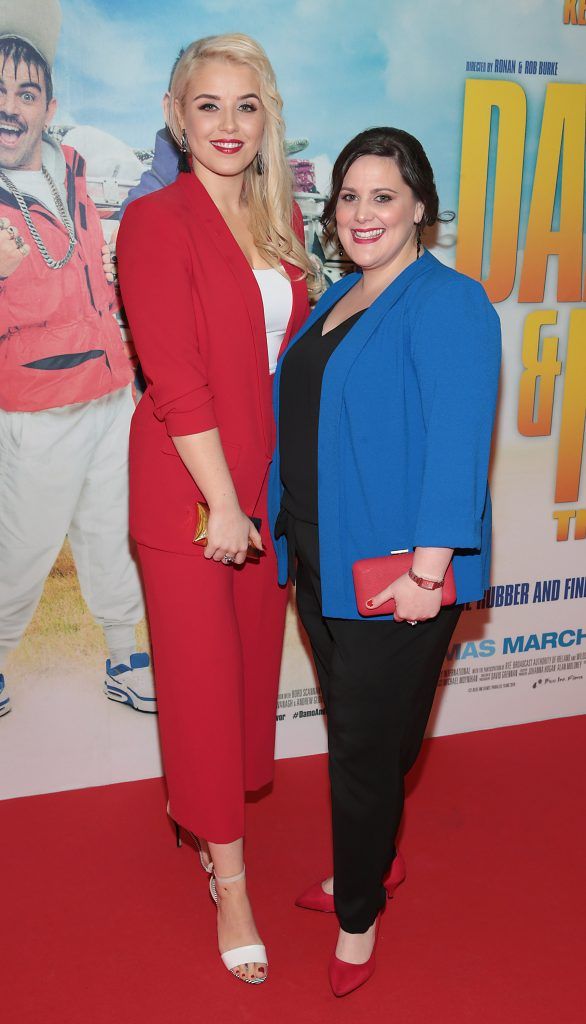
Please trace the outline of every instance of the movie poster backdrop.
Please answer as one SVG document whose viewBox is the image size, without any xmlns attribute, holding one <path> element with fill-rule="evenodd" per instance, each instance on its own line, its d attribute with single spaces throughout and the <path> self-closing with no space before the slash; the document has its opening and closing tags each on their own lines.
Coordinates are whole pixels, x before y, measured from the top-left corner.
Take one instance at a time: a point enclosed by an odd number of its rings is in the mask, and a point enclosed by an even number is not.
<svg viewBox="0 0 586 1024">
<path fill-rule="evenodd" d="M 318 223 L 334 157 L 353 134 L 369 126 L 389 123 L 419 136 L 434 166 L 442 210 L 454 210 L 456 218 L 425 240 L 437 258 L 482 281 L 502 321 L 504 362 L 491 474 L 494 509 L 494 554 L 491 586 L 482 599 L 466 608 L 444 664 L 430 729 L 436 736 L 583 713 L 586 709 L 586 484 L 583 461 L 586 402 L 586 308 L 584 304 L 584 204 L 586 7 L 584 0 L 492 0 L 491 5 L 377 0 L 325 2 L 317 0 L 253 0 L 244 7 L 235 0 L 124 0 L 62 0 L 63 22 L 54 75 L 58 109 L 51 132 L 86 158 L 89 192 L 99 210 L 106 240 L 115 228 L 121 203 L 150 163 L 156 133 L 162 126 L 161 100 L 177 50 L 197 36 L 238 30 L 258 37 L 274 63 L 285 104 L 287 144 L 309 249 L 321 260 L 326 285 L 345 271 L 336 254 L 324 250 Z M 160 775 L 155 719 L 107 701 L 102 691 L 105 654 L 102 636 L 83 604 L 67 542 L 51 573 L 34 620 L 7 665 L 14 709 L 0 721 L 0 796 L 6 797 Z M 290 600 L 277 715 L 277 757 L 290 757 L 326 750 L 323 713 L 305 638 Z M 141 640 L 148 645 L 147 625 L 141 624 Z"/>
</svg>

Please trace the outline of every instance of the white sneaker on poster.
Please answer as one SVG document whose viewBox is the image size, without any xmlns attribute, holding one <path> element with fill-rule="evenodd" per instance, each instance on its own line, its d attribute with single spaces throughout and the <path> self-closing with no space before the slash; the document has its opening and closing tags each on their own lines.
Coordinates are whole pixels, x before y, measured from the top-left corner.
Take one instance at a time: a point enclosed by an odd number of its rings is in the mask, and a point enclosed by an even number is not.
<svg viewBox="0 0 586 1024">
<path fill-rule="evenodd" d="M 153 675 L 148 654 L 144 652 L 140 652 L 131 654 L 130 665 L 124 664 L 112 665 L 109 658 L 106 663 L 105 692 L 109 699 L 132 707 L 136 710 L 151 713 L 156 713 L 157 709 Z"/>
<path fill-rule="evenodd" d="M 11 709 L 11 705 L 10 698 L 6 690 L 4 676 L 0 672 L 0 716 L 7 714 Z"/>
</svg>

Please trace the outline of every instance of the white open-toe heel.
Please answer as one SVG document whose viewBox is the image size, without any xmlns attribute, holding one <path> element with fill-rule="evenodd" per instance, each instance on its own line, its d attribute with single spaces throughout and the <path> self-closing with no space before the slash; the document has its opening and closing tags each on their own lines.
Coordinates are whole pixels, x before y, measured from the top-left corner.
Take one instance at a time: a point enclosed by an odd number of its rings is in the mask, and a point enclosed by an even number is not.
<svg viewBox="0 0 586 1024">
<path fill-rule="evenodd" d="M 205 859 L 206 855 L 203 850 L 199 838 L 196 834 L 185 828 L 184 830 L 193 842 L 198 852 L 201 865 L 205 872 L 213 878 L 213 862 L 210 860 L 207 864 Z M 169 801 L 167 804 L 167 813 L 174 826 L 175 830 L 177 847 L 180 848 L 182 845 L 181 831 L 182 827 L 172 816 L 170 810 Z M 217 901 L 212 892 L 212 896 L 217 903 Z"/>
<path fill-rule="evenodd" d="M 233 973 L 235 969 L 250 963 L 264 964 L 268 969 L 268 960 L 265 946 L 261 944 L 253 944 L 229 950 L 221 954 L 221 959 L 228 971 L 240 980 L 250 984 L 260 984 L 267 980 L 268 973 L 259 978 L 243 978 Z M 218 904 L 218 898 L 216 888 L 216 881 L 221 885 L 228 885 L 242 880 L 245 876 L 245 868 L 239 874 L 227 877 L 212 875 L 210 882 L 210 892 L 214 901 Z"/>
</svg>

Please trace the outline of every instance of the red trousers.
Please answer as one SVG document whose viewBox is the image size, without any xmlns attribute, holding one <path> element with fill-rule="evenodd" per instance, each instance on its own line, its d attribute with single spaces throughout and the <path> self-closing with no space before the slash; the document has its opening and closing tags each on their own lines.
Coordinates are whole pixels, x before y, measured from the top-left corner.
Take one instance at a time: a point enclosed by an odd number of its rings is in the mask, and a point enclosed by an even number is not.
<svg viewBox="0 0 586 1024">
<path fill-rule="evenodd" d="M 272 780 L 278 685 L 288 590 L 277 585 L 276 560 L 269 535 L 266 506 L 254 512 L 263 519 L 261 534 L 266 553 L 258 563 L 247 561 L 242 567 L 228 566 L 208 559 L 138 546 L 147 603 L 156 683 L 160 737 L 172 817 L 186 828 L 212 842 L 228 843 L 244 835 L 244 791 L 261 788 Z"/>
</svg>

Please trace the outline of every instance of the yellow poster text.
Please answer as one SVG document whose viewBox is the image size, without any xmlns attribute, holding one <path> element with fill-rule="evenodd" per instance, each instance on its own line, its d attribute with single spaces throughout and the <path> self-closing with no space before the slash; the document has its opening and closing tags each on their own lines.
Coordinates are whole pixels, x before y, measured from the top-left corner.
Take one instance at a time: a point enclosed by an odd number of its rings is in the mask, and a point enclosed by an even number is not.
<svg viewBox="0 0 586 1024">
<path fill-rule="evenodd" d="M 522 184 L 525 166 L 526 94 L 521 85 L 512 81 L 471 79 L 466 82 L 464 108 L 458 213 L 459 219 L 456 259 L 457 269 L 483 282 L 489 297 L 495 303 L 505 300 L 514 289 L 517 267 Z M 546 87 L 538 149 L 532 186 L 518 297 L 519 302 L 543 302 L 548 258 L 557 255 L 557 302 L 578 302 L 583 298 L 584 285 L 582 273 L 583 252 L 586 119 L 586 84 L 549 83 Z M 487 224 L 489 161 L 491 142 L 495 145 L 492 220 Z M 487 227 L 491 229 L 488 275 L 483 279 L 484 238 Z M 555 228 L 556 192 L 559 196 Z M 498 127 L 492 115 L 498 112 Z"/>
<path fill-rule="evenodd" d="M 586 25 L 586 0 L 563 0 L 563 24 Z"/>
<path fill-rule="evenodd" d="M 576 502 L 579 496 L 586 420 L 586 309 L 577 307 L 570 314 L 565 366 L 558 356 L 559 337 L 549 331 L 541 336 L 542 329 L 556 325 L 558 316 L 557 310 L 538 310 L 530 312 L 525 318 L 522 347 L 522 361 L 524 369 L 520 379 L 518 413 L 518 431 L 528 437 L 551 435 L 556 386 L 563 380 L 563 387 L 555 491 L 555 502 Z"/>
</svg>

